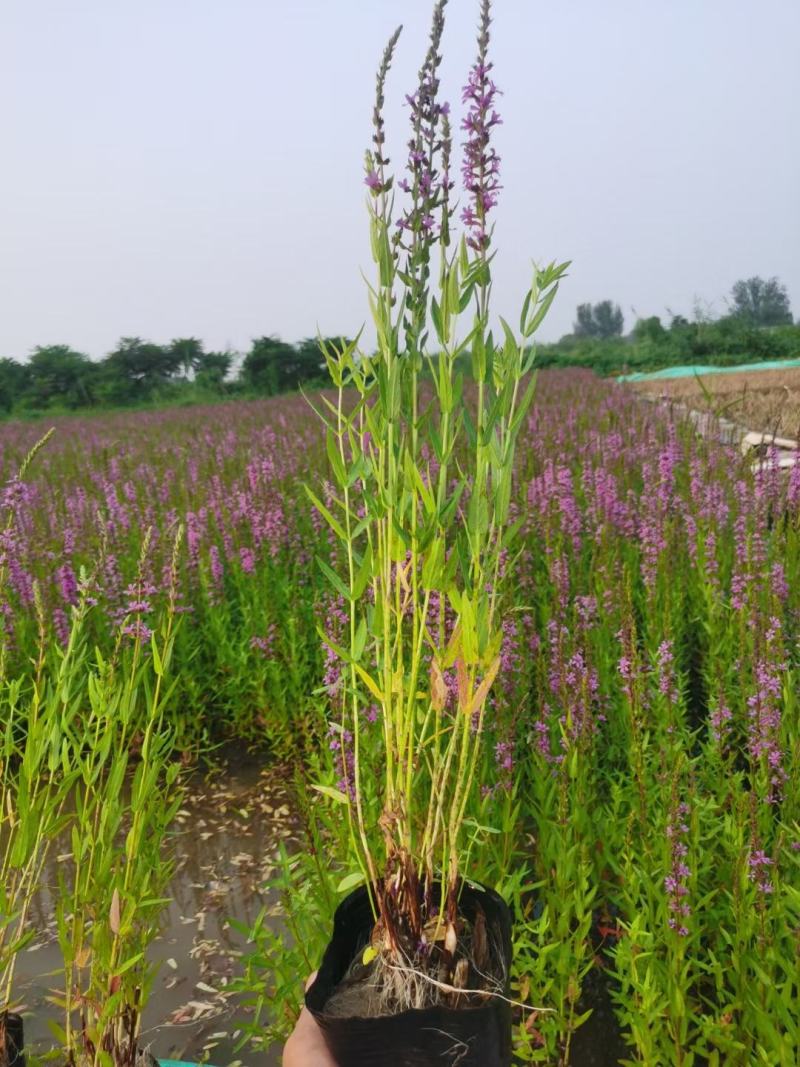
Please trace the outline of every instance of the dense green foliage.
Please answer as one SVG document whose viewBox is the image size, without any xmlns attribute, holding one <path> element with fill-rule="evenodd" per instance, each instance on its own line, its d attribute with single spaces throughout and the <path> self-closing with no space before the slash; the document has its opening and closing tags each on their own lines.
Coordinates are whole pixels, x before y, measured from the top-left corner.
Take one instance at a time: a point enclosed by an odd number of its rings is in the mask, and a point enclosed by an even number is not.
<svg viewBox="0 0 800 1067">
<path fill-rule="evenodd" d="M 579 305 L 573 332 L 554 343 L 537 346 L 537 357 L 540 367 L 585 366 L 604 376 L 637 371 L 653 371 L 673 366 L 698 364 L 732 366 L 764 360 L 797 358 L 800 354 L 800 322 L 793 324 L 787 291 L 777 278 L 767 280 L 753 277 L 737 281 L 732 288 L 728 314 L 715 318 L 698 310 L 693 320 L 674 314 L 666 326 L 657 315 L 638 319 L 627 336 L 623 336 L 623 316 L 619 307 L 608 300 L 592 305 Z"/>
<path fill-rule="evenodd" d="M 613 375 L 636 371 L 653 371 L 672 366 L 703 364 L 731 366 L 765 360 L 800 358 L 800 325 L 758 326 L 739 316 L 730 315 L 716 320 L 688 320 L 677 315 L 666 328 L 657 316 L 637 321 L 630 336 L 600 337 L 570 335 L 553 344 L 537 346 L 537 359 L 541 367 L 585 366 L 602 375 Z"/>
<path fill-rule="evenodd" d="M 485 719 L 486 740 L 475 776 L 485 788 L 470 801 L 464 871 L 497 886 L 516 908 L 514 999 L 548 1011 L 518 1012 L 518 1055 L 534 1063 L 565 1063 L 591 1009 L 613 1005 L 630 1061 L 645 1064 L 792 1064 L 800 1048 L 796 931 L 800 922 L 800 739 L 797 705 L 800 586 L 800 471 L 754 470 L 738 450 L 701 438 L 672 411 L 640 403 L 632 390 L 578 371 L 541 374 L 534 407 L 522 427 L 512 497 L 523 552 L 514 562 L 514 610 L 504 631 L 501 663 Z M 42 674 L 54 694 L 81 596 L 74 578 L 94 602 L 81 625 L 91 662 L 84 657 L 70 695 L 70 715 L 91 716 L 128 691 L 136 655 L 148 676 L 138 690 L 144 716 L 159 677 L 151 630 L 163 663 L 172 587 L 179 624 L 163 699 L 164 721 L 183 739 L 232 735 L 261 740 L 296 763 L 307 847 L 287 860 L 274 887 L 285 891 L 289 912 L 277 928 L 266 912 L 255 930 L 242 984 L 265 1014 L 253 1034 L 266 1041 L 290 1029 L 303 976 L 318 966 L 332 911 L 357 868 L 341 806 L 306 788 L 309 781 L 340 791 L 350 744 L 335 720 L 343 680 L 332 647 L 347 639 L 346 598 L 333 592 L 320 564 L 341 568 L 341 548 L 302 490 L 305 482 L 330 506 L 336 497 L 324 436 L 306 404 L 297 396 L 195 409 L 62 420 L 22 486 L 12 479 L 38 427 L 0 427 L 7 504 L 14 516 L 2 540 L 9 583 L 2 598 L 8 676 L 29 701 L 40 638 L 53 665 Z M 365 820 L 379 833 L 382 719 L 364 706 Z M 457 707 L 457 676 L 446 672 L 448 714 Z M 87 888 L 86 907 L 100 907 L 100 885 Z M 184 530 L 171 580 L 176 527 Z"/>
<path fill-rule="evenodd" d="M 630 390 L 576 372 L 542 375 L 532 415 L 526 422 L 513 499 L 524 543 L 515 563 L 515 609 L 504 628 L 502 663 L 483 728 L 488 736 L 475 775 L 484 788 L 470 803 L 466 819 L 474 832 L 461 859 L 468 876 L 493 884 L 515 905 L 515 997 L 530 1007 L 518 1013 L 515 1048 L 521 1062 L 579 1064 L 583 1027 L 598 1008 L 615 1009 L 626 1063 L 692 1065 L 794 1064 L 800 1047 L 795 931 L 800 917 L 800 812 L 798 808 L 797 625 L 800 471 L 783 481 L 774 468 L 755 471 L 736 449 L 696 437 L 693 426 L 668 410 L 638 403 Z M 301 991 L 296 977 L 318 966 L 336 903 L 359 876 L 340 803 L 351 738 L 329 721 L 329 746 L 308 747 L 298 793 L 309 836 L 300 856 L 285 857 L 272 888 L 284 896 L 288 934 L 259 919 L 241 985 L 260 1014 L 251 1034 L 260 1045 L 283 1035 L 292 1024 Z M 365 775 L 364 816 L 377 848 L 381 803 L 381 717 L 365 706 L 360 756 Z M 331 647 L 347 637 L 344 594 L 327 613 Z M 342 680 L 331 659 L 325 681 L 332 714 Z M 447 671 L 448 710 L 457 714 L 457 677 Z M 308 780 L 323 785 L 323 798 L 306 789 Z M 317 721 L 312 710 L 300 730 Z"/>
<path fill-rule="evenodd" d="M 0 415 L 30 416 L 45 412 L 149 406 L 182 403 L 206 403 L 228 396 L 267 396 L 325 382 L 326 378 L 319 342 L 311 337 L 293 346 L 270 335 L 254 339 L 235 374 L 236 353 L 205 351 L 202 341 L 192 337 L 175 339 L 168 344 L 155 344 L 138 337 L 124 337 L 106 358 L 97 362 L 66 344 L 37 346 L 24 364 L 8 358 L 0 358 Z"/>
</svg>

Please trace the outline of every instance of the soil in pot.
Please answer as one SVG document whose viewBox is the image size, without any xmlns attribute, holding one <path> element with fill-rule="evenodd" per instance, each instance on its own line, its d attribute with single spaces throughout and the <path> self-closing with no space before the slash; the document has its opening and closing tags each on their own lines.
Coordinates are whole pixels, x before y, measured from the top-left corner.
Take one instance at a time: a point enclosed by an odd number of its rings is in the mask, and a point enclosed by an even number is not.
<svg viewBox="0 0 800 1067">
<path fill-rule="evenodd" d="M 454 954 L 453 981 L 441 981 L 437 974 L 437 944 L 429 945 L 412 963 L 398 964 L 379 956 L 364 963 L 364 950 L 369 946 L 375 924 L 366 887 L 356 890 L 337 908 L 332 939 L 326 951 L 317 977 L 306 995 L 306 1004 L 324 1033 L 329 1048 L 340 1067 L 376 1067 L 390 1063 L 395 1067 L 450 1067 L 509 1067 L 511 1060 L 511 1006 L 507 999 L 511 952 L 511 918 L 505 902 L 492 890 L 465 884 L 459 898 L 460 938 Z"/>
</svg>

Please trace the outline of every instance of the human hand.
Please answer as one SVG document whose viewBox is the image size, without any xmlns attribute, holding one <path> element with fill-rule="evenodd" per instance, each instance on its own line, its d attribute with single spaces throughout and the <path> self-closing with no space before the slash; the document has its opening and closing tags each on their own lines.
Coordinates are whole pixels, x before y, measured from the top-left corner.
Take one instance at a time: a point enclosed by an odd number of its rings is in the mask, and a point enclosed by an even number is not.
<svg viewBox="0 0 800 1067">
<path fill-rule="evenodd" d="M 282 1062 L 283 1067 L 338 1067 L 327 1048 L 321 1031 L 314 1018 L 304 1005 L 296 1025 L 284 1048 Z M 308 979 L 305 989 L 309 987 L 316 977 L 316 972 Z"/>
</svg>

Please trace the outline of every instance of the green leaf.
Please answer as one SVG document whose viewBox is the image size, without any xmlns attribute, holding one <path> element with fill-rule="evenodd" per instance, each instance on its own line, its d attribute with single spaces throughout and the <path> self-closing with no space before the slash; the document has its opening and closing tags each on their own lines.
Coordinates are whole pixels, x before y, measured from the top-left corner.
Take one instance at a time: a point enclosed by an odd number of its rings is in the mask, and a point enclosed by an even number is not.
<svg viewBox="0 0 800 1067">
<path fill-rule="evenodd" d="M 339 645 L 334 642 L 321 626 L 316 626 L 317 632 L 323 643 L 329 647 L 343 662 L 350 663 L 351 659 L 349 652 Z"/>
<path fill-rule="evenodd" d="M 337 893 L 346 893 L 354 889 L 365 882 L 365 876 L 363 872 L 359 870 L 349 874 L 342 879 L 337 886 Z"/>
<path fill-rule="evenodd" d="M 496 835 L 503 833 L 500 829 L 485 825 L 479 824 L 475 819 L 469 818 L 463 821 L 463 825 L 474 829 L 481 832 Z"/>
<path fill-rule="evenodd" d="M 359 622 L 356 632 L 353 650 L 354 660 L 359 660 L 363 653 L 366 644 L 367 634 L 367 625 L 366 620 L 363 616 Z"/>
<path fill-rule="evenodd" d="M 444 287 L 447 297 L 447 304 L 451 312 L 459 306 L 460 283 L 460 275 L 458 258 L 454 255 L 451 267 L 445 274 Z"/>
<path fill-rule="evenodd" d="M 531 320 L 527 324 L 524 331 L 526 337 L 531 337 L 536 331 L 541 324 L 547 313 L 555 297 L 558 290 L 558 283 L 556 283 L 550 291 L 545 296 L 539 305 Z"/>
<path fill-rule="evenodd" d="M 331 583 L 344 599 L 351 601 L 351 596 L 350 591 L 340 577 L 321 557 L 317 556 L 316 560 L 321 570 Z"/>
<path fill-rule="evenodd" d="M 531 376 L 525 391 L 516 411 L 510 428 L 512 436 L 516 436 L 521 425 L 528 413 L 535 393 L 538 377 L 538 373 L 534 372 Z"/>
<path fill-rule="evenodd" d="M 426 484 L 419 470 L 409 456 L 407 466 L 410 474 L 422 499 L 424 508 L 430 516 L 435 512 L 435 501 L 432 493 L 430 489 Z"/>
<path fill-rule="evenodd" d="M 344 486 L 347 482 L 347 474 L 340 454 L 337 445 L 336 437 L 329 427 L 326 432 L 326 449 L 330 465 L 337 481 L 340 486 Z"/>
<path fill-rule="evenodd" d="M 443 332 L 442 315 L 440 307 L 435 297 L 431 297 L 431 316 L 438 339 L 443 345 L 447 342 Z"/>
<path fill-rule="evenodd" d="M 444 558 L 444 545 L 441 537 L 436 537 L 431 543 L 426 554 L 423 566 L 421 579 L 423 588 L 431 590 L 440 589 L 442 585 L 442 565 Z"/>
<path fill-rule="evenodd" d="M 345 542 L 347 541 L 347 536 L 342 526 L 334 517 L 328 509 L 313 492 L 308 485 L 304 486 L 306 492 L 314 506 L 325 519 L 340 539 Z"/>
<path fill-rule="evenodd" d="M 128 960 L 118 968 L 115 975 L 121 976 L 137 964 L 144 956 L 144 952 L 139 952 Z"/>
<path fill-rule="evenodd" d="M 48 1028 L 56 1039 L 57 1042 L 65 1048 L 68 1043 L 68 1039 L 65 1030 L 53 1020 L 49 1018 L 45 1020 Z"/>
<path fill-rule="evenodd" d="M 372 546 L 368 544 L 365 551 L 360 565 L 356 575 L 353 588 L 352 599 L 355 600 L 361 597 L 372 575 Z"/>
<path fill-rule="evenodd" d="M 162 677 L 164 672 L 163 665 L 156 641 L 155 630 L 151 634 L 151 646 L 154 670 L 157 676 Z"/>
<path fill-rule="evenodd" d="M 524 299 L 520 317 L 520 330 L 524 335 L 526 322 L 531 301 L 533 295 L 532 290 L 529 290 Z"/>
<path fill-rule="evenodd" d="M 463 313 L 471 301 L 474 293 L 474 285 L 469 284 L 462 291 L 458 304 L 459 313 Z"/>
<path fill-rule="evenodd" d="M 332 787 L 312 783 L 311 788 L 329 798 L 340 804 L 346 805 L 349 803 L 347 795 L 339 790 Z"/>
</svg>

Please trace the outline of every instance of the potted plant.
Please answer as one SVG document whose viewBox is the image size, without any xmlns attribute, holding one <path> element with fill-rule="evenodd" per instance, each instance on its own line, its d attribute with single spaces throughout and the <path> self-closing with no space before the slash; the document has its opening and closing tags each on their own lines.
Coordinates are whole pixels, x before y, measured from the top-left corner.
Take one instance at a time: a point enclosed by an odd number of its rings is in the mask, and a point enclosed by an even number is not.
<svg viewBox="0 0 800 1067">
<path fill-rule="evenodd" d="M 343 809 L 358 870 L 344 884 L 355 888 L 336 913 L 333 935 L 306 1000 L 340 1066 L 394 1063 L 510 1064 L 511 1053 L 509 977 L 512 927 L 506 905 L 491 889 L 473 883 L 464 867 L 464 821 L 475 782 L 488 697 L 499 672 L 505 590 L 513 574 L 515 525 L 509 521 L 516 442 L 534 391 L 532 339 L 555 295 L 568 264 L 536 269 L 523 303 L 518 336 L 504 319 L 497 338 L 490 327 L 492 209 L 499 193 L 499 162 L 491 134 L 500 121 L 489 54 L 490 0 L 481 3 L 477 58 L 465 87 L 462 236 L 455 240 L 449 107 L 438 96 L 445 0 L 434 7 L 430 44 L 410 104 L 411 132 L 405 178 L 396 183 L 389 171 L 383 117 L 384 87 L 400 30 L 390 40 L 379 66 L 372 147 L 366 157 L 371 246 L 378 277 L 368 290 L 378 349 L 370 356 L 355 342 L 324 348 L 338 400 L 323 400 L 332 483 L 323 500 L 310 496 L 340 543 L 339 567 L 319 561 L 346 613 L 345 638 L 325 640 L 341 661 L 341 788 L 317 787 Z M 376 786 L 362 755 L 366 708 L 380 719 L 381 811 L 377 828 L 370 824 L 365 796 Z M 472 322 L 459 339 L 458 321 L 470 309 Z M 396 188 L 404 194 L 402 211 L 394 217 Z"/>
</svg>

